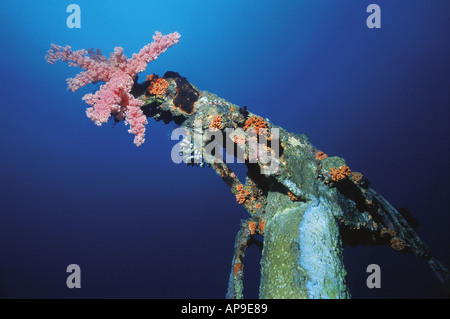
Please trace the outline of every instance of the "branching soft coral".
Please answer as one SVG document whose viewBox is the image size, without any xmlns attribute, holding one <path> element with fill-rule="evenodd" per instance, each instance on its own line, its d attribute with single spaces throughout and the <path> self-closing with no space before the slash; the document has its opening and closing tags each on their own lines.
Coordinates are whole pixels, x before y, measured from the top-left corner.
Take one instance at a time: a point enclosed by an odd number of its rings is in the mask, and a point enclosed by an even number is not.
<svg viewBox="0 0 450 319">
<path fill-rule="evenodd" d="M 96 93 L 86 94 L 82 99 L 90 106 L 86 112 L 87 116 L 98 125 L 107 122 L 111 115 L 118 121 L 124 120 L 130 127 L 129 132 L 136 135 L 134 141 L 137 146 L 141 145 L 145 140 L 145 127 L 147 120 L 140 107 L 144 104 L 141 100 L 137 99 L 130 93 L 137 74 L 145 70 L 148 63 L 154 60 L 162 53 L 179 41 L 180 35 L 176 32 L 164 36 L 157 31 L 153 37 L 154 41 L 141 49 L 139 53 L 135 54 L 129 59 L 124 55 L 122 47 L 116 47 L 108 59 L 98 50 L 94 51 L 93 49 L 72 51 L 70 46 L 63 47 L 52 44 L 46 56 L 47 63 L 53 64 L 58 60 L 68 62 L 69 66 L 79 67 L 86 70 L 67 80 L 69 90 L 74 91 L 92 82 L 105 82 Z"/>
</svg>

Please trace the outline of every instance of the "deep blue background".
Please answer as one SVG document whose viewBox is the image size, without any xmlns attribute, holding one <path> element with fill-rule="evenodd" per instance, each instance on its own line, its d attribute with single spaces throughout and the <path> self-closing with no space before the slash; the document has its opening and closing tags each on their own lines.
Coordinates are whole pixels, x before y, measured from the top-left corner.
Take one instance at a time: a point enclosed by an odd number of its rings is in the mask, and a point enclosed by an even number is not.
<svg viewBox="0 0 450 319">
<path fill-rule="evenodd" d="M 398 207 L 408 207 L 420 224 L 420 235 L 437 257 L 450 266 L 449 156 L 450 60 L 450 0 L 370 1 L 353 0 L 339 1 L 76 1 L 82 9 L 82 29 L 68 29 L 66 8 L 72 1 L 23 1 L 2 2 L 0 37 L 1 114 L 0 137 L 0 297 L 8 298 L 223 298 L 226 292 L 235 236 L 240 220 L 247 216 L 227 187 L 211 170 L 172 164 L 169 153 L 175 142 L 167 139 L 172 127 L 151 121 L 147 127 L 146 143 L 138 148 L 132 143 L 133 137 L 123 124 L 96 126 L 85 116 L 83 94 L 94 91 L 97 86 L 90 85 L 75 93 L 67 92 L 65 79 L 79 72 L 60 62 L 51 67 L 43 58 L 51 43 L 71 45 L 75 49 L 94 47 L 109 55 L 115 46 L 122 46 L 129 56 L 151 41 L 155 29 L 167 34 L 177 30 L 182 36 L 180 42 L 150 64 L 145 74 L 176 70 L 198 87 L 215 93 L 233 103 L 247 106 L 254 112 L 291 131 L 307 134 L 315 145 L 329 154 L 343 157 L 353 170 L 363 172 L 372 182 L 373 187 Z M 428 298 L 445 297 L 443 290 L 425 261 L 382 247 L 345 247 L 345 260 L 350 288 L 354 298 Z M 256 298 L 259 281 L 258 248 L 250 247 L 245 272 L 247 297 Z M 374 31 L 366 27 L 366 6 L 374 1 L 382 8 L 382 28 Z M 367 264 L 378 263 L 382 270 L 382 289 L 370 290 L 365 285 Z M 80 264 L 82 272 L 82 288 L 70 290 L 65 285 L 67 264 Z"/>
</svg>

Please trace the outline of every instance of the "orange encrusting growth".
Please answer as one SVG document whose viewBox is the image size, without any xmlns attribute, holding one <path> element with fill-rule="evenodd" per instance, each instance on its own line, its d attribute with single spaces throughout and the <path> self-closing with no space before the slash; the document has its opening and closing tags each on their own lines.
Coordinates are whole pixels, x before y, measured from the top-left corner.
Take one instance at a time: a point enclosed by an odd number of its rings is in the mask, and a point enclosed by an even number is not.
<svg viewBox="0 0 450 319">
<path fill-rule="evenodd" d="M 248 226 L 250 231 L 250 233 L 251 235 L 255 235 L 256 231 L 256 224 L 257 223 L 253 222 L 250 221 Z"/>
<path fill-rule="evenodd" d="M 341 166 L 337 169 L 333 167 L 331 168 L 330 169 L 330 174 L 332 178 L 332 180 L 337 182 L 342 180 L 344 179 L 351 174 L 351 170 L 350 169 L 347 165 L 342 165 L 344 166 Z"/>
<path fill-rule="evenodd" d="M 244 203 L 246 199 L 245 200 L 245 195 L 241 193 L 237 193 L 239 194 L 236 194 L 236 199 L 238 203 L 238 204 L 242 204 Z"/>
<path fill-rule="evenodd" d="M 237 203 L 243 205 L 251 213 L 258 214 L 265 209 L 264 197 L 261 191 L 255 187 L 254 183 L 248 180 L 248 185 L 244 186 L 243 184 L 239 184 L 235 186 L 235 190 L 233 192 L 235 195 Z"/>
<path fill-rule="evenodd" d="M 238 273 L 238 272 L 243 270 L 243 266 L 242 263 L 238 262 L 236 262 L 234 266 L 234 270 L 233 274 L 235 278 L 236 277 Z"/>
<path fill-rule="evenodd" d="M 222 117 L 218 115 L 217 115 L 215 116 L 214 116 L 209 126 L 210 129 L 222 129 Z"/>
<path fill-rule="evenodd" d="M 239 192 L 236 195 L 236 199 L 238 203 L 239 204 L 243 204 L 245 202 L 246 198 L 245 193 L 243 188 L 244 188 L 242 184 L 240 184 L 236 186 L 236 190 Z"/>
<path fill-rule="evenodd" d="M 265 227 L 265 221 L 264 219 L 259 223 L 258 228 L 258 229 L 261 235 L 265 234 L 264 233 Z"/>
<path fill-rule="evenodd" d="M 243 135 L 236 135 L 234 138 L 234 142 L 238 145 L 240 146 L 244 145 L 246 141 L 246 137 Z"/>
<path fill-rule="evenodd" d="M 268 127 L 267 122 L 262 118 L 258 116 L 250 116 L 252 117 L 248 118 L 244 124 L 244 125 L 243 129 L 246 130 L 250 128 L 256 129 L 255 130 L 258 135 L 259 134 L 259 130 L 262 129 L 267 129 Z"/>
<path fill-rule="evenodd" d="M 167 88 L 169 84 L 164 78 L 160 78 L 156 75 L 152 74 L 147 76 L 146 81 L 150 81 L 150 84 L 148 88 L 148 92 L 151 94 L 156 95 L 161 95 L 165 93 Z"/>
<path fill-rule="evenodd" d="M 322 151 L 318 151 L 316 154 L 316 157 L 315 158 L 319 160 L 322 160 L 328 157 L 329 156 Z"/>
<path fill-rule="evenodd" d="M 354 183 L 358 185 L 361 181 L 363 178 L 363 174 L 362 174 L 358 172 L 352 172 L 351 176 L 351 180 L 352 179 Z"/>
<path fill-rule="evenodd" d="M 390 240 L 390 247 L 395 250 L 400 251 L 404 250 L 405 248 L 405 243 L 399 238 L 395 237 Z"/>
<path fill-rule="evenodd" d="M 389 236 L 393 237 L 396 236 L 396 232 L 393 230 L 389 228 L 383 227 L 382 227 L 380 231 L 380 236 L 384 237 Z"/>
<path fill-rule="evenodd" d="M 292 192 L 288 191 L 287 193 L 289 197 L 291 200 L 292 201 L 297 201 L 298 199 Z"/>
</svg>

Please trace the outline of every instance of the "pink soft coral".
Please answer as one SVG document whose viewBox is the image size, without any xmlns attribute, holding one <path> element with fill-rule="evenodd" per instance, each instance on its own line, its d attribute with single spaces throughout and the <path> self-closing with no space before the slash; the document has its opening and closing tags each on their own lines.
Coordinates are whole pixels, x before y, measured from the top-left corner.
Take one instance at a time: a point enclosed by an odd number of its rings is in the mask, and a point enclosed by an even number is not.
<svg viewBox="0 0 450 319">
<path fill-rule="evenodd" d="M 69 90 L 74 91 L 90 83 L 100 81 L 105 82 L 96 93 L 86 94 L 82 99 L 90 106 L 86 112 L 87 116 L 98 125 L 107 122 L 111 115 L 117 120 L 123 120 L 130 125 L 129 132 L 136 135 L 134 141 L 137 146 L 141 145 L 145 140 L 145 127 L 147 120 L 141 109 L 143 102 L 135 97 L 130 93 L 137 74 L 145 70 L 148 63 L 154 60 L 162 53 L 179 41 L 180 35 L 176 32 L 163 36 L 159 31 L 153 37 L 154 41 L 141 49 L 139 53 L 135 53 L 130 60 L 124 55 L 122 47 L 116 47 L 108 60 L 99 50 L 94 51 L 93 49 L 72 51 L 70 46 L 61 47 L 53 44 L 45 57 L 48 63 L 53 64 L 58 60 L 69 63 L 69 66 L 79 67 L 86 70 L 67 80 Z"/>
</svg>

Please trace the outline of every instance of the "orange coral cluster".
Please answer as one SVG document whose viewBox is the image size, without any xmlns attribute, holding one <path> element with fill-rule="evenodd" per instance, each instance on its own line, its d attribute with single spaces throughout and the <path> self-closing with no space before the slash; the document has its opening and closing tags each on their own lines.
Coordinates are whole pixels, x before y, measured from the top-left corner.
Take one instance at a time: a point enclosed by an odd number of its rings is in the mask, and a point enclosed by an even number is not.
<svg viewBox="0 0 450 319">
<path fill-rule="evenodd" d="M 238 273 L 238 272 L 243 270 L 243 266 L 242 263 L 238 262 L 236 262 L 234 266 L 234 270 L 233 274 L 235 278 L 236 277 Z"/>
<path fill-rule="evenodd" d="M 320 151 L 316 153 L 316 159 L 321 160 L 322 160 L 328 157 L 329 156 L 322 151 Z"/>
<path fill-rule="evenodd" d="M 251 236 L 252 235 L 255 235 L 257 231 L 262 235 L 264 234 L 265 226 L 265 220 L 263 219 L 258 225 L 257 222 L 254 222 L 250 221 L 248 226 L 250 231 Z"/>
<path fill-rule="evenodd" d="M 288 191 L 287 193 L 289 197 L 291 200 L 292 201 L 297 201 L 298 199 L 292 192 Z"/>
<path fill-rule="evenodd" d="M 214 163 L 212 166 L 214 169 L 216 171 L 232 190 L 232 193 L 235 195 L 237 203 L 242 205 L 252 213 L 259 213 L 264 211 L 266 203 L 266 198 L 262 190 L 258 188 L 254 182 L 249 179 L 247 181 L 248 184 L 245 186 L 241 183 L 239 181 L 237 177 L 226 164 Z"/>
<path fill-rule="evenodd" d="M 248 185 L 244 187 L 244 185 L 242 184 L 237 185 L 235 194 L 238 204 L 243 204 L 251 213 L 255 213 L 259 211 L 265 207 L 264 198 L 262 191 L 257 188 L 252 181 L 248 180 Z"/>
<path fill-rule="evenodd" d="M 347 165 L 342 165 L 344 166 L 341 166 L 337 169 L 333 167 L 330 170 L 330 174 L 332 178 L 332 180 L 337 182 L 342 180 L 344 179 L 351 174 L 351 170 L 350 169 Z"/>
<path fill-rule="evenodd" d="M 240 134 L 236 135 L 235 134 L 234 141 L 236 144 L 241 146 L 245 144 L 246 140 L 245 136 Z"/>
<path fill-rule="evenodd" d="M 260 230 L 261 235 L 265 234 L 264 233 L 265 227 L 265 221 L 264 219 L 259 223 L 258 228 L 259 232 Z"/>
<path fill-rule="evenodd" d="M 248 225 L 251 235 L 255 235 L 256 231 L 256 223 L 254 222 L 249 222 L 249 225 Z"/>
<path fill-rule="evenodd" d="M 238 204 L 242 204 L 244 203 L 246 199 L 244 194 L 239 193 L 237 194 L 236 195 L 236 199 L 238 203 Z"/>
<path fill-rule="evenodd" d="M 362 179 L 363 178 L 363 174 L 362 174 L 358 172 L 352 172 L 351 176 L 351 180 L 352 179 L 354 183 L 358 185 Z"/>
<path fill-rule="evenodd" d="M 209 128 L 212 129 L 222 129 L 222 117 L 219 115 L 215 115 L 217 116 L 214 116 L 210 124 Z"/>
<path fill-rule="evenodd" d="M 246 198 L 245 191 L 244 193 L 244 188 L 242 184 L 240 184 L 236 186 L 236 188 L 238 192 L 236 195 L 236 199 L 238 203 L 239 204 L 243 204 L 245 202 Z"/>
<path fill-rule="evenodd" d="M 400 251 L 404 250 L 405 249 L 405 245 L 403 241 L 399 238 L 395 237 L 390 240 L 390 247 L 395 250 Z"/>
<path fill-rule="evenodd" d="M 257 134 L 259 134 L 259 130 L 262 129 L 267 129 L 268 127 L 268 125 L 266 121 L 262 118 L 258 116 L 250 116 L 252 117 L 248 118 L 244 124 L 244 125 L 243 129 L 246 130 L 250 128 L 251 128 L 255 129 Z"/>
<path fill-rule="evenodd" d="M 164 78 L 160 78 L 156 75 L 152 74 L 147 76 L 146 81 L 150 81 L 150 84 L 148 88 L 148 92 L 151 94 L 156 95 L 161 95 L 165 93 L 167 88 L 169 84 Z"/>
</svg>

